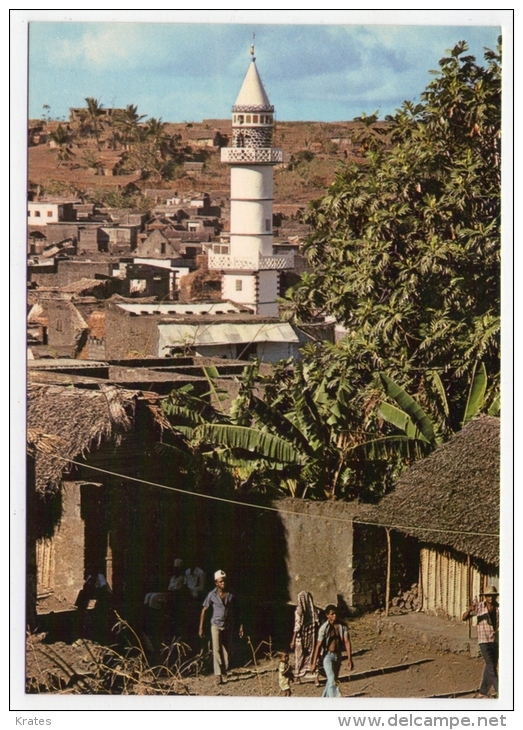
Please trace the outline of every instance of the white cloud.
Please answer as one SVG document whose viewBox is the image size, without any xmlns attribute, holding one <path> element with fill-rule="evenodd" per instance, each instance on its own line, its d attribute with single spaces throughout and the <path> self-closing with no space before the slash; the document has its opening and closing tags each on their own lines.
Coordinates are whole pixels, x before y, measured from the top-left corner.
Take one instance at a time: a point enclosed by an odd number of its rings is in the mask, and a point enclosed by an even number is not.
<svg viewBox="0 0 523 730">
<path fill-rule="evenodd" d="M 94 24 L 86 29 L 78 39 L 61 39 L 48 48 L 50 61 L 55 64 L 62 66 L 68 63 L 77 63 L 86 64 L 100 70 L 103 66 L 112 68 L 123 61 L 134 65 L 137 53 L 143 45 L 143 35 L 141 31 L 142 26 L 130 24 L 109 23 L 107 24 Z"/>
</svg>

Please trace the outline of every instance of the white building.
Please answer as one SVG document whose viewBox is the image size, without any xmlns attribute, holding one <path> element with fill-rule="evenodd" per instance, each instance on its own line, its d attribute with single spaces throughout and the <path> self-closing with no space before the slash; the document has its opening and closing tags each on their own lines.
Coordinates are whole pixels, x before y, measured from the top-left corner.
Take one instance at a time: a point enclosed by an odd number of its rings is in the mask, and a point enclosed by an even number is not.
<svg viewBox="0 0 523 730">
<path fill-rule="evenodd" d="M 28 224 L 41 226 L 50 223 L 56 223 L 62 221 L 74 221 L 76 218 L 76 212 L 74 211 L 72 202 L 50 202 L 30 201 L 27 208 Z"/>
<path fill-rule="evenodd" d="M 283 161 L 283 150 L 272 147 L 274 108 L 270 103 L 258 73 L 254 55 L 232 111 L 232 147 L 221 149 L 221 160 L 231 166 L 231 193 L 230 238 L 227 253 L 222 243 L 213 246 L 209 254 L 209 268 L 222 270 L 222 298 L 251 308 L 256 315 L 278 317 L 279 271 L 293 267 L 293 253 L 274 255 L 273 246 L 273 167 Z"/>
</svg>

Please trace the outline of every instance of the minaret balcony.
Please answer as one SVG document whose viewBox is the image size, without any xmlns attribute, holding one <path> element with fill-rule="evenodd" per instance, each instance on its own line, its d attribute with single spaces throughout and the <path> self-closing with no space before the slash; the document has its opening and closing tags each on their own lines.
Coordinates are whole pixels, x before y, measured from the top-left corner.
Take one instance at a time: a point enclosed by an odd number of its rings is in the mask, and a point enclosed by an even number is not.
<svg viewBox="0 0 523 730">
<path fill-rule="evenodd" d="M 269 256 L 235 256 L 223 254 L 219 254 L 209 251 L 208 258 L 208 265 L 209 269 L 231 270 L 247 270 L 251 271 L 272 270 L 292 269 L 294 266 L 294 252 Z"/>
<path fill-rule="evenodd" d="M 221 162 L 227 163 L 276 164 L 283 162 L 283 149 L 273 148 L 237 147 L 228 147 L 226 148 L 221 148 Z"/>
</svg>

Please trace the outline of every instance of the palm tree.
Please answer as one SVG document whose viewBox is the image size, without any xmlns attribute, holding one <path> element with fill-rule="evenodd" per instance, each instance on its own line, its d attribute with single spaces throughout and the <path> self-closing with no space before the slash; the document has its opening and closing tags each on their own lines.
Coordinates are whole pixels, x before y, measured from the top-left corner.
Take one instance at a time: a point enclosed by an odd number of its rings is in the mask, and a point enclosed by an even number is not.
<svg viewBox="0 0 523 730">
<path fill-rule="evenodd" d="M 102 104 L 96 99 L 88 96 L 85 100 L 87 104 L 87 108 L 84 113 L 84 117 L 82 126 L 82 130 L 87 132 L 96 138 L 97 149 L 100 150 L 100 135 L 103 128 L 103 123 L 101 117 L 105 115 Z"/>
<path fill-rule="evenodd" d="M 121 131 L 122 135 L 122 139 L 125 149 L 129 149 L 130 144 L 138 139 L 139 135 L 139 122 L 147 115 L 139 115 L 137 111 L 137 106 L 129 103 L 126 108 L 118 113 L 115 118 L 115 124 Z"/>
<path fill-rule="evenodd" d="M 57 157 L 59 166 L 63 163 L 69 163 L 75 155 L 72 149 L 71 143 L 73 138 L 73 135 L 71 131 L 60 124 L 58 124 L 57 129 L 50 133 L 50 138 L 58 149 Z"/>
</svg>

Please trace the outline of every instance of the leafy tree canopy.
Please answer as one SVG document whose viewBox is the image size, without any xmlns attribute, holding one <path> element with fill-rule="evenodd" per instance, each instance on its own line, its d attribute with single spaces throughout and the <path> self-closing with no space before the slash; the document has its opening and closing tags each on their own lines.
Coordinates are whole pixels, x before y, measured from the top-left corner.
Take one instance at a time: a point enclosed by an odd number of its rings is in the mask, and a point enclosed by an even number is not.
<svg viewBox="0 0 523 730">
<path fill-rule="evenodd" d="M 338 347 L 309 356 L 317 361 L 323 378 L 328 367 L 334 380 L 339 372 L 357 389 L 368 386 L 377 371 L 383 371 L 416 393 L 430 370 L 441 374 L 450 400 L 466 397 L 466 382 L 476 363 L 483 362 L 494 386 L 498 388 L 500 289 L 500 111 L 501 86 L 500 49 L 485 52 L 485 66 L 479 66 L 462 41 L 444 57 L 417 105 L 407 102 L 390 119 L 389 135 L 373 133 L 374 117 L 369 117 L 369 141 L 365 164 L 348 164 L 340 169 L 326 196 L 309 207 L 308 220 L 314 230 L 304 249 L 312 270 L 290 294 L 297 318 L 309 318 L 321 312 L 332 316 L 347 329 L 347 336 Z"/>
</svg>

